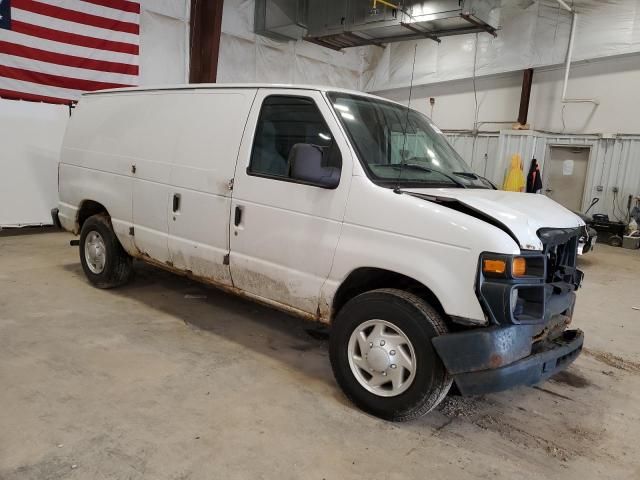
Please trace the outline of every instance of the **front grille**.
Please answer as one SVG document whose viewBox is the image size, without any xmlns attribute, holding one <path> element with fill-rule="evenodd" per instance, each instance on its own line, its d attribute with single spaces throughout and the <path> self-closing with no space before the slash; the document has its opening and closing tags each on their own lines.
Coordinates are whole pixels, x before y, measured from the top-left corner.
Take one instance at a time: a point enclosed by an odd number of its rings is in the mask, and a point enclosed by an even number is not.
<svg viewBox="0 0 640 480">
<path fill-rule="evenodd" d="M 574 289 L 578 289 L 582 277 L 582 273 L 576 269 L 577 251 L 579 236 L 581 232 L 580 228 L 573 229 L 543 229 L 537 232 L 543 243 L 546 262 L 546 282 L 555 285 L 566 284 L 573 285 Z"/>
</svg>

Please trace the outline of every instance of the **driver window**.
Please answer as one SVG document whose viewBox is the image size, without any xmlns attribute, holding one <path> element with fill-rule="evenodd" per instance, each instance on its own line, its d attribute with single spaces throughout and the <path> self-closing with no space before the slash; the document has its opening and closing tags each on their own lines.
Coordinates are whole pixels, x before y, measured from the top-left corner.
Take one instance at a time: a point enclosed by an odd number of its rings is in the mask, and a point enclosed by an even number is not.
<svg viewBox="0 0 640 480">
<path fill-rule="evenodd" d="M 273 95 L 266 98 L 263 103 L 257 126 L 248 173 L 253 175 L 275 177 L 290 178 L 290 166 L 289 155 L 293 145 L 301 143 L 316 145 L 328 150 L 326 157 L 329 167 L 342 167 L 338 148 L 334 141 L 321 113 L 312 99 L 303 97 Z"/>
</svg>

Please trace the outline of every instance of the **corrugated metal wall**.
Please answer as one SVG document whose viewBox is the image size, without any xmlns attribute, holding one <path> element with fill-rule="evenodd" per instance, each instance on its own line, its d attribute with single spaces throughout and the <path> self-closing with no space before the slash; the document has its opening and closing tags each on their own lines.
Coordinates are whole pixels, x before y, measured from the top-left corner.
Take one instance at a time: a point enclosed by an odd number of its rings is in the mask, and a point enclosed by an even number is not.
<svg viewBox="0 0 640 480">
<path fill-rule="evenodd" d="M 472 169 L 476 173 L 492 179 L 488 174 L 488 170 L 495 162 L 498 150 L 499 142 L 499 133 L 479 133 L 477 137 L 467 132 L 444 132 L 449 141 Z"/>
<path fill-rule="evenodd" d="M 541 167 L 543 179 L 545 162 L 550 153 L 550 146 L 570 146 L 575 145 L 586 146 L 590 148 L 589 164 L 582 205 L 582 211 L 586 209 L 595 196 L 601 200 L 589 213 L 607 213 L 612 219 L 622 216 L 621 210 L 626 212 L 628 195 L 640 196 L 640 136 L 625 135 L 612 139 L 605 139 L 591 135 L 573 135 L 555 134 L 533 131 L 516 131 L 506 130 L 496 134 L 479 134 L 475 142 L 474 153 L 474 134 L 465 132 L 446 132 L 448 139 L 460 154 L 476 173 L 484 175 L 498 185 L 502 184 L 512 155 L 518 153 L 522 157 L 526 173 L 531 159 L 536 158 Z M 616 207 L 614 207 L 614 186 L 619 189 Z"/>
</svg>

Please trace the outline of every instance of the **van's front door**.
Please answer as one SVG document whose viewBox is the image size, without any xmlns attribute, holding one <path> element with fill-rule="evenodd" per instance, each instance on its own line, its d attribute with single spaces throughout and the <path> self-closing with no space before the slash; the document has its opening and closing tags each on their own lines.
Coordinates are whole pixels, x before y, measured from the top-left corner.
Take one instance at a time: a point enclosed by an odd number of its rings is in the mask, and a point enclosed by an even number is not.
<svg viewBox="0 0 640 480">
<path fill-rule="evenodd" d="M 351 178 L 352 167 L 350 151 L 327 102 L 319 91 L 260 89 L 253 105 L 241 147 L 233 190 L 230 233 L 230 268 L 234 286 L 258 296 L 312 314 L 318 311 L 320 290 L 330 271 L 342 224 Z M 295 144 L 313 144 L 323 149 L 328 167 L 340 167 L 341 177 L 337 188 L 325 188 L 296 180 L 292 174 L 290 152 Z"/>
</svg>

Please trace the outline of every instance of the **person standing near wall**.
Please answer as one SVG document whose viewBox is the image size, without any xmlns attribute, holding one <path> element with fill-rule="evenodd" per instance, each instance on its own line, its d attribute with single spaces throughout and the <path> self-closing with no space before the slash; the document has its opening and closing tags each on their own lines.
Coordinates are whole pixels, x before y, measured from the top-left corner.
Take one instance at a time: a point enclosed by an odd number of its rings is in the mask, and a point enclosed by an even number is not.
<svg viewBox="0 0 640 480">
<path fill-rule="evenodd" d="M 541 173 L 537 161 L 534 157 L 531 162 L 530 169 L 527 177 L 526 192 L 529 193 L 538 193 L 542 188 L 542 180 Z"/>
</svg>

